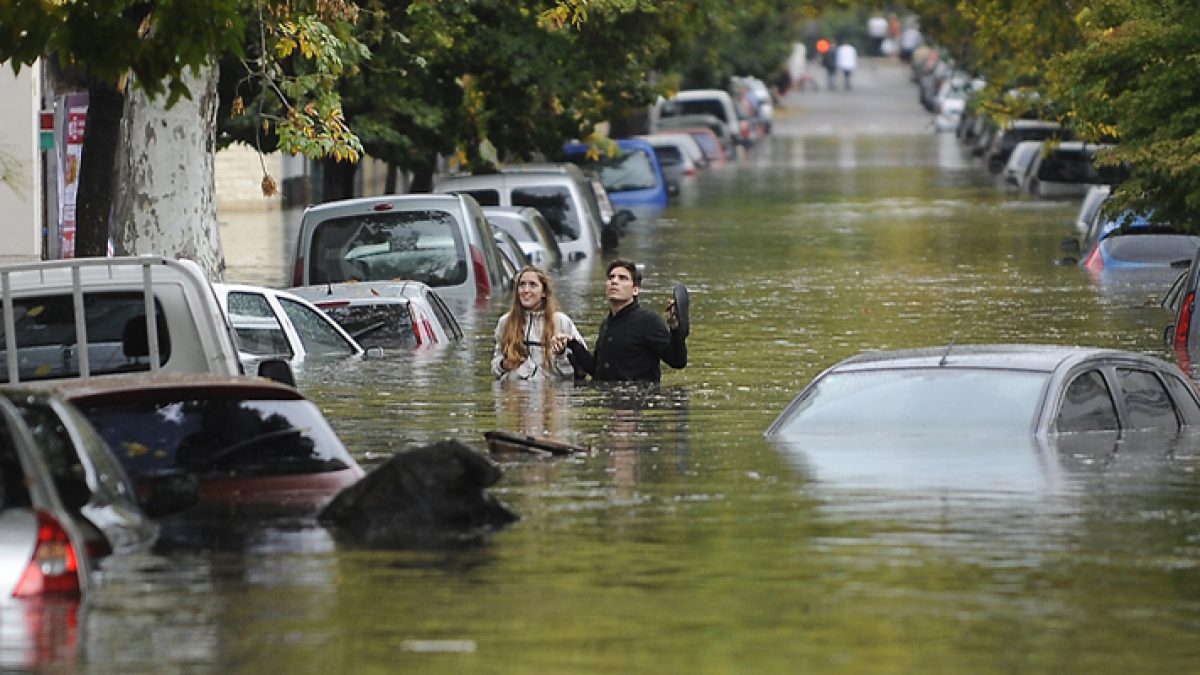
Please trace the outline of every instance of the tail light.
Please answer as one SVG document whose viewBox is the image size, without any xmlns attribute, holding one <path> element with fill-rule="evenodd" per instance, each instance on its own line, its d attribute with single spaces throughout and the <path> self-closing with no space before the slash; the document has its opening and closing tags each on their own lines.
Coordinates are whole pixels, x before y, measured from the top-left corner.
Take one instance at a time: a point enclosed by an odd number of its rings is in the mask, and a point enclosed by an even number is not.
<svg viewBox="0 0 1200 675">
<path fill-rule="evenodd" d="M 1100 245 L 1098 242 L 1091 250 L 1082 262 L 1082 266 L 1090 270 L 1098 271 L 1102 269 L 1104 265 L 1103 257 L 1100 253 Z"/>
<path fill-rule="evenodd" d="M 426 326 L 419 312 L 415 307 L 413 303 L 409 301 L 407 308 L 410 322 L 412 326 L 414 336 L 418 347 L 422 345 L 425 341 L 422 334 L 422 328 Z M 432 343 L 432 332 L 428 335 Z"/>
<path fill-rule="evenodd" d="M 27 597 L 45 594 L 81 594 L 77 553 L 66 531 L 54 517 L 42 511 L 37 511 L 37 541 L 32 558 L 13 593 L 13 597 Z"/>
<path fill-rule="evenodd" d="M 1175 326 L 1173 343 L 1173 347 L 1177 363 L 1184 372 L 1190 373 L 1190 360 L 1188 348 L 1188 339 L 1190 331 L 1190 324 L 1194 308 L 1195 298 L 1195 291 L 1191 291 L 1186 295 L 1180 309 L 1180 313 Z"/>
<path fill-rule="evenodd" d="M 750 124 L 748 120 L 740 120 L 739 124 L 742 136 L 745 140 L 751 138 L 751 129 Z"/>
<path fill-rule="evenodd" d="M 491 281 L 481 252 L 476 246 L 472 245 L 470 249 L 477 293 L 478 297 L 486 297 L 490 295 L 491 289 Z"/>
</svg>

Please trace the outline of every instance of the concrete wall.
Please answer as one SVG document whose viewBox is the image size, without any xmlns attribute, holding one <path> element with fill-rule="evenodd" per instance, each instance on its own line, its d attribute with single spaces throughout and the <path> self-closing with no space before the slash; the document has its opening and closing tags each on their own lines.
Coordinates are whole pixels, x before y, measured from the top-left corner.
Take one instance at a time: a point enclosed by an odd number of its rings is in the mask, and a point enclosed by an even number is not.
<svg viewBox="0 0 1200 675">
<path fill-rule="evenodd" d="M 40 98 L 40 84 L 36 75 L 37 66 L 22 68 L 19 76 L 14 76 L 10 64 L 0 64 L 0 131 L 0 173 L 4 179 L 0 183 L 0 258 L 39 258 L 42 251 L 42 188 L 41 153 L 38 147 L 38 114 Z"/>
</svg>

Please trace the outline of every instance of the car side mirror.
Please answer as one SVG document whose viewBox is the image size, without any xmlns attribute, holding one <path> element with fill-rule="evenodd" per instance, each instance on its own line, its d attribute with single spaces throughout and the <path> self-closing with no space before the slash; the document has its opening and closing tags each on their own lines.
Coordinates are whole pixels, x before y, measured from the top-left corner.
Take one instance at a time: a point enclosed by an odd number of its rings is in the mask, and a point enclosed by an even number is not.
<svg viewBox="0 0 1200 675">
<path fill-rule="evenodd" d="M 158 518 L 189 509 L 199 501 L 199 482 L 195 474 L 184 472 L 172 472 L 139 479 L 140 506 L 145 513 L 152 518 Z"/>
<path fill-rule="evenodd" d="M 280 359 L 267 359 L 260 362 L 258 368 L 258 375 L 262 377 L 282 383 L 295 387 L 295 381 L 294 374 L 290 365 L 286 360 Z"/>
</svg>

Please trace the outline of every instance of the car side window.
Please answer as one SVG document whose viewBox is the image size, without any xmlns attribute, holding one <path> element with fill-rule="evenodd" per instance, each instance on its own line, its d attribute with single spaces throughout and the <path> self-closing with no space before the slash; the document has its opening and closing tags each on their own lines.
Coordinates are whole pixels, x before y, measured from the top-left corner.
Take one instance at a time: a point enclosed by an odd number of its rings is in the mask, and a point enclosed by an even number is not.
<svg viewBox="0 0 1200 675">
<path fill-rule="evenodd" d="M 31 402 L 20 406 L 20 412 L 41 452 L 63 504 L 67 509 L 77 512 L 90 501 L 92 492 L 88 485 L 86 472 L 67 429 L 56 413 L 46 405 Z"/>
<path fill-rule="evenodd" d="M 1193 389 L 1179 377 L 1173 376 L 1166 376 L 1167 386 L 1172 395 L 1180 414 L 1182 423 L 1191 425 L 1200 424 L 1200 404 L 1193 393 Z"/>
<path fill-rule="evenodd" d="M 460 340 L 463 336 L 463 332 L 452 312 L 436 292 L 430 292 L 427 297 L 435 315 L 445 330 L 451 340 Z"/>
<path fill-rule="evenodd" d="M 1118 418 L 1111 394 L 1103 377 L 1099 371 L 1091 370 L 1075 378 L 1067 388 L 1056 421 L 1056 430 L 1060 432 L 1070 432 L 1108 430 L 1115 430 L 1119 428 Z"/>
<path fill-rule="evenodd" d="M 474 198 L 480 206 L 500 206 L 499 192 L 497 190 L 485 189 L 479 189 L 475 190 L 457 190 L 456 192 L 469 195 Z"/>
<path fill-rule="evenodd" d="M 1117 368 L 1117 378 L 1125 400 L 1129 417 L 1130 427 L 1134 429 L 1149 428 L 1172 430 L 1179 429 L 1179 419 L 1172 401 L 1162 381 L 1151 371 Z"/>
<path fill-rule="evenodd" d="M 228 293 L 228 310 L 241 350 L 255 355 L 272 356 L 282 355 L 290 358 L 293 354 L 284 330 L 267 299 L 262 293 L 238 292 Z"/>
<path fill-rule="evenodd" d="M 319 356 L 343 357 L 354 353 L 354 348 L 329 322 L 326 318 L 310 308 L 287 298 L 280 297 L 279 301 L 285 313 L 293 324 L 307 353 Z"/>
</svg>

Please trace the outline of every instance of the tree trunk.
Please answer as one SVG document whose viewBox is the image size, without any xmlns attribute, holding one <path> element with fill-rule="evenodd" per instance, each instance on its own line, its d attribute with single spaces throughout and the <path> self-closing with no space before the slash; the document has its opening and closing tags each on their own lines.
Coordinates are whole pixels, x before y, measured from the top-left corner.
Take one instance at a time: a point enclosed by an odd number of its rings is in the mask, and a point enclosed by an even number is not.
<svg viewBox="0 0 1200 675">
<path fill-rule="evenodd" d="M 220 243 L 216 210 L 214 167 L 217 96 L 217 68 L 211 63 L 198 72 L 187 71 L 184 80 L 192 98 L 182 98 L 168 110 L 165 97 L 150 99 L 139 89 L 131 87 L 127 98 L 121 136 L 121 156 L 117 169 L 118 193 L 114 213 L 117 253 L 129 255 L 151 254 L 190 259 L 199 264 L 214 282 L 223 279 L 225 264 Z"/>
<path fill-rule="evenodd" d="M 74 257 L 106 256 L 110 231 L 109 227 L 115 191 L 114 170 L 118 154 L 118 143 L 125 100 L 125 96 L 110 85 L 97 83 L 89 87 L 89 100 L 77 195 L 76 228 Z"/>
</svg>

